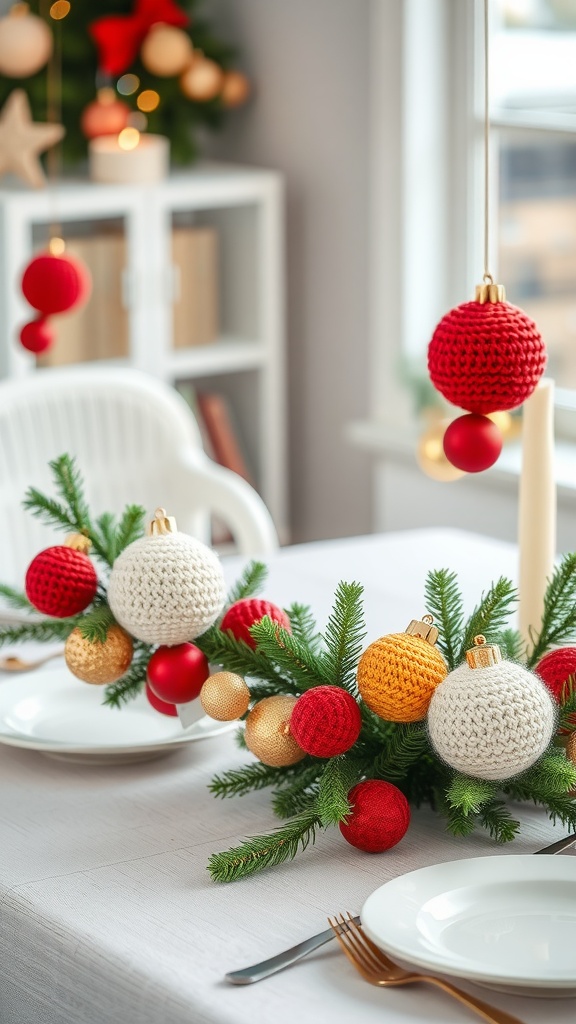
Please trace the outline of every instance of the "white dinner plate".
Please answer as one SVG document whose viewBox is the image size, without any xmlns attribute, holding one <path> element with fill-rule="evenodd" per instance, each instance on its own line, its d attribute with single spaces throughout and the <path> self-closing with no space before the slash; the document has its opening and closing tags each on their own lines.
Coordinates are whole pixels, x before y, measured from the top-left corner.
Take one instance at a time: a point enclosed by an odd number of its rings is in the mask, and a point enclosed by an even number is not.
<svg viewBox="0 0 576 1024">
<path fill-rule="evenodd" d="M 237 722 L 219 722 L 204 716 L 184 730 L 178 718 L 163 715 L 153 709 L 143 693 L 118 709 L 103 705 L 104 688 L 83 683 L 73 677 L 64 665 L 22 674 L 0 683 L 0 743 L 35 750 L 54 757 L 87 763 L 118 763 L 124 761 L 142 761 L 173 752 L 189 743 L 218 735 L 235 727 Z"/>
<path fill-rule="evenodd" d="M 435 865 L 408 873 L 383 885 L 370 896 L 361 911 L 362 922 L 368 936 L 384 951 L 406 962 L 435 972 L 458 976 L 499 990 L 530 995 L 560 996 L 576 995 L 576 857 L 510 855 L 467 859 Z"/>
</svg>

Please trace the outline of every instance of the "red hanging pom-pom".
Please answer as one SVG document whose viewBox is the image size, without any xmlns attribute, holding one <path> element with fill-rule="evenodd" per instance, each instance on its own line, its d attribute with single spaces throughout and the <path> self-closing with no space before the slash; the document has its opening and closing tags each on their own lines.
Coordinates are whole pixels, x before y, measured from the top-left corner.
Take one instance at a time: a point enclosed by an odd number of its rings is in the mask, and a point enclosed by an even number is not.
<svg viewBox="0 0 576 1024">
<path fill-rule="evenodd" d="M 36 354 L 39 354 L 45 351 L 53 344 L 55 337 L 53 329 L 47 320 L 43 315 L 26 324 L 22 327 L 19 335 L 22 346 L 27 350 Z"/>
<path fill-rule="evenodd" d="M 240 600 L 230 607 L 222 619 L 220 628 L 225 632 L 230 631 L 235 639 L 244 641 L 248 645 L 255 650 L 256 644 L 249 631 L 250 627 L 259 622 L 266 615 L 285 630 L 290 631 L 290 622 L 285 612 L 274 604 L 260 599 L 249 598 Z"/>
<path fill-rule="evenodd" d="M 192 643 L 186 642 L 172 646 L 160 646 L 151 657 L 147 667 L 147 681 L 153 693 L 162 701 L 173 704 L 187 703 L 198 697 L 203 684 L 210 674 L 209 663 L 202 651 Z"/>
<path fill-rule="evenodd" d="M 22 279 L 22 293 L 31 306 L 46 315 L 62 313 L 87 300 L 91 289 L 91 279 L 87 267 L 79 260 L 65 254 L 60 255 L 44 252 L 34 257 L 25 268 Z"/>
<path fill-rule="evenodd" d="M 502 450 L 503 440 L 501 432 L 493 421 L 484 415 L 469 414 L 456 418 L 446 429 L 443 440 L 444 452 L 449 462 L 459 469 L 469 473 L 481 472 L 491 467 L 497 460 Z"/>
<path fill-rule="evenodd" d="M 342 754 L 351 748 L 359 737 L 362 723 L 360 710 L 357 701 L 345 690 L 336 686 L 323 685 L 311 688 L 299 697 L 294 707 L 290 720 L 290 731 L 299 746 L 307 753 L 317 757 L 332 757 Z"/>
<path fill-rule="evenodd" d="M 404 836 L 410 823 L 410 809 L 407 799 L 401 791 L 389 782 L 378 780 L 367 780 L 355 785 L 348 795 L 352 810 L 346 822 L 341 822 L 339 828 L 346 841 L 356 848 L 372 853 L 382 852 L 395 846 Z"/>
<path fill-rule="evenodd" d="M 98 579 L 95 569 L 89 558 L 81 551 L 65 545 L 57 545 L 41 551 L 31 562 L 26 573 L 25 582 L 25 590 L 29 601 L 40 613 L 57 618 L 66 618 L 79 613 L 86 609 L 96 595 Z"/>
</svg>

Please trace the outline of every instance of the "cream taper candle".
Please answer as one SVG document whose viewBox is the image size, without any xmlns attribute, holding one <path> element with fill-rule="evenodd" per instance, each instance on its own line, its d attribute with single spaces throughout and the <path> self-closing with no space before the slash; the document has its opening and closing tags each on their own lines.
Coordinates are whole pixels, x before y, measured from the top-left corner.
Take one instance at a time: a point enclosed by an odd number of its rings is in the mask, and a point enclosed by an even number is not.
<svg viewBox="0 0 576 1024">
<path fill-rule="evenodd" d="M 530 627 L 539 632 L 542 617 L 544 596 L 548 579 L 553 572 L 556 544 L 556 528 L 557 514 L 554 463 L 554 384 L 551 379 L 542 378 L 532 396 L 523 404 L 522 463 L 519 497 L 519 552 L 520 556 L 519 577 L 519 629 L 525 641 L 530 639 Z"/>
</svg>

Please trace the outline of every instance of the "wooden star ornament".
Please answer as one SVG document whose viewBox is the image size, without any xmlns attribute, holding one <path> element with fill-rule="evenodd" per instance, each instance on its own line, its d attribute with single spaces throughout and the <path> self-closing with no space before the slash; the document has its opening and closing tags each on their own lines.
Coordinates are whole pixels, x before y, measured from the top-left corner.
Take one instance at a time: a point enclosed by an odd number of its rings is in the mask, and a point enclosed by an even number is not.
<svg viewBox="0 0 576 1024">
<path fill-rule="evenodd" d="M 11 172 L 34 187 L 43 187 L 46 179 L 38 157 L 42 153 L 60 141 L 65 133 L 64 127 L 58 124 L 33 122 L 27 94 L 24 90 L 16 89 L 9 96 L 0 113 L 0 176 Z"/>
</svg>

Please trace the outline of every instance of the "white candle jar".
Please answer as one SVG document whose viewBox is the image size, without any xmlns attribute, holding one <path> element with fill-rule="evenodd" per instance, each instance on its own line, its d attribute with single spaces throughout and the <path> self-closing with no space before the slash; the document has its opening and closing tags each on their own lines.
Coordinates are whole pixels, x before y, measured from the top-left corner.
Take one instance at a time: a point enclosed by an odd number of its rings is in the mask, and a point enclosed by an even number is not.
<svg viewBox="0 0 576 1024">
<path fill-rule="evenodd" d="M 90 178 L 94 181 L 105 183 L 153 183 L 163 179 L 168 175 L 170 150 L 168 138 L 160 135 L 142 134 L 137 145 L 130 149 L 122 148 L 116 135 L 102 136 L 92 139 L 89 144 L 89 168 Z"/>
</svg>

